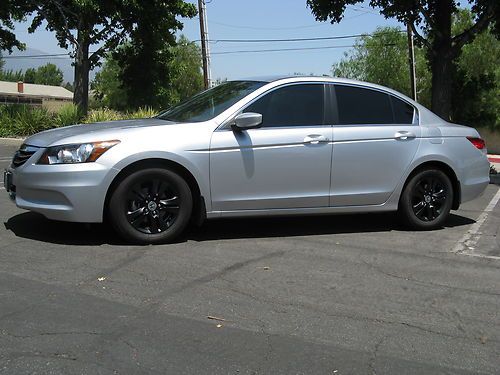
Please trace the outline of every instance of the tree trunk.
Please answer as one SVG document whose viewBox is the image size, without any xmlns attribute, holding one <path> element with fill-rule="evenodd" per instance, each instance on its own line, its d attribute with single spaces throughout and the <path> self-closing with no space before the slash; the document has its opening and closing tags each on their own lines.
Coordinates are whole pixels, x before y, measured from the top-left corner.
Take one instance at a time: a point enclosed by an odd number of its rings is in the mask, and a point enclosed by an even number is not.
<svg viewBox="0 0 500 375">
<path fill-rule="evenodd" d="M 76 51 L 74 73 L 74 94 L 73 103 L 79 107 L 83 115 L 86 115 L 88 111 L 89 87 L 89 74 L 90 70 L 89 51 L 89 40 L 85 31 L 79 30 L 77 38 L 78 43 Z"/>
<path fill-rule="evenodd" d="M 452 19 L 452 0 L 441 0 L 436 2 L 434 24 L 432 28 L 432 40 L 431 61 L 432 83 L 432 102 L 431 107 L 432 111 L 446 120 L 450 120 L 452 95 L 453 60 L 451 31 Z"/>
</svg>

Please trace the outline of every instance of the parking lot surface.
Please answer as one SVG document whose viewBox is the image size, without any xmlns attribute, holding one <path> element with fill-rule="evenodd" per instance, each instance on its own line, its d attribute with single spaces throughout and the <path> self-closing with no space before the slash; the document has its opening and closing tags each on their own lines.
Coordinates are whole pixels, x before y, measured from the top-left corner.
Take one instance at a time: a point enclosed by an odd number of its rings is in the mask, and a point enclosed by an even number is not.
<svg viewBox="0 0 500 375">
<path fill-rule="evenodd" d="M 0 374 L 399 374 L 500 374 L 500 252 L 497 240 L 500 211 L 498 186 L 490 185 L 482 197 L 467 203 L 452 215 L 444 229 L 430 232 L 411 232 L 401 227 L 395 214 L 382 214 L 209 221 L 200 228 L 192 228 L 178 243 L 158 246 L 131 246 L 122 242 L 107 226 L 54 222 L 14 207 L 0 183 L 0 338 Z M 5 168 L 17 146 L 0 141 L 0 168 Z"/>
</svg>

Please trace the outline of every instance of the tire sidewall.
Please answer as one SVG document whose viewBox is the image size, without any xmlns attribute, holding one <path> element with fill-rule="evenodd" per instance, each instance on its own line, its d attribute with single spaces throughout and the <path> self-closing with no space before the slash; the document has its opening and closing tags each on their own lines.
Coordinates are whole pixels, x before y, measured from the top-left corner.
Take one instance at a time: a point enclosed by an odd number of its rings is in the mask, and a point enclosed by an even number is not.
<svg viewBox="0 0 500 375">
<path fill-rule="evenodd" d="M 192 214 L 193 201 L 191 192 L 189 187 L 185 180 L 176 173 L 170 170 L 161 168 L 149 168 L 134 172 L 127 176 L 121 181 L 113 192 L 109 203 L 108 212 L 110 221 L 116 231 L 125 239 L 132 242 L 142 244 L 153 244 L 170 242 L 180 235 L 189 222 Z M 149 234 L 143 233 L 134 228 L 128 221 L 126 215 L 126 201 L 129 191 L 135 184 L 149 178 L 159 178 L 171 185 L 179 196 L 180 200 L 180 207 L 178 215 L 171 227 L 161 233 L 155 234 Z"/>
</svg>

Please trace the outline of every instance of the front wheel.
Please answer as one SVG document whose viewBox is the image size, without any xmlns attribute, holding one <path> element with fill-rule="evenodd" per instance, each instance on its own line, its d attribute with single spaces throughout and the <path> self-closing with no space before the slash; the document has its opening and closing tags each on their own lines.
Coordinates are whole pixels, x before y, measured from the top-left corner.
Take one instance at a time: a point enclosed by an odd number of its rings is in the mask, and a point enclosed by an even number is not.
<svg viewBox="0 0 500 375">
<path fill-rule="evenodd" d="M 453 188 L 450 179 L 445 173 L 440 170 L 434 169 L 427 169 L 419 172 L 410 179 L 404 189 L 400 199 L 399 210 L 400 215 L 407 225 L 414 229 L 421 230 L 429 230 L 441 227 L 449 215 L 453 200 Z"/>
<path fill-rule="evenodd" d="M 120 236 L 129 241 L 137 243 L 166 243 L 172 241 L 181 234 L 189 222 L 192 212 L 193 202 L 190 188 L 184 179 L 170 170 L 158 168 L 151 168 L 138 171 L 127 176 L 117 186 L 110 199 L 108 212 L 111 223 Z"/>
</svg>

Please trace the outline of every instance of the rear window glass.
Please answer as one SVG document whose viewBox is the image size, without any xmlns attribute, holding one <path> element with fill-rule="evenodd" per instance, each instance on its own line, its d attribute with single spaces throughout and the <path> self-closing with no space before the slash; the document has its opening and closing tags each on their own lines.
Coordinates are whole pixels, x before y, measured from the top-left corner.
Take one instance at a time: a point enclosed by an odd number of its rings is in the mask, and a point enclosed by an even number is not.
<svg viewBox="0 0 500 375">
<path fill-rule="evenodd" d="M 391 99 L 394 113 L 394 119 L 395 123 L 402 124 L 413 124 L 414 109 L 411 105 L 391 95 Z"/>
<path fill-rule="evenodd" d="M 394 119 L 389 95 L 378 91 L 356 87 L 340 85 L 336 85 L 335 90 L 337 101 L 339 116 L 339 124 L 343 125 L 356 124 L 390 124 L 394 123 Z"/>
</svg>

